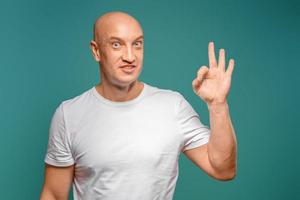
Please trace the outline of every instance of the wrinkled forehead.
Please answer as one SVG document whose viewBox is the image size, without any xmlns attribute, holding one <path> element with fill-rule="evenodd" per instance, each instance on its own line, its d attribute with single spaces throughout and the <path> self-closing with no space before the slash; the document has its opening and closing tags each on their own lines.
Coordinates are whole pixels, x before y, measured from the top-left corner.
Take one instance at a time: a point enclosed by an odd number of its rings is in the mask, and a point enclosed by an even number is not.
<svg viewBox="0 0 300 200">
<path fill-rule="evenodd" d="M 133 41 L 141 36 L 143 36 L 143 31 L 139 23 L 133 20 L 126 20 L 122 19 L 116 20 L 110 20 L 108 19 L 103 23 L 96 29 L 96 33 L 98 40 L 102 41 L 106 41 L 111 39 L 112 38 L 119 38 L 123 40 L 124 41 Z"/>
</svg>

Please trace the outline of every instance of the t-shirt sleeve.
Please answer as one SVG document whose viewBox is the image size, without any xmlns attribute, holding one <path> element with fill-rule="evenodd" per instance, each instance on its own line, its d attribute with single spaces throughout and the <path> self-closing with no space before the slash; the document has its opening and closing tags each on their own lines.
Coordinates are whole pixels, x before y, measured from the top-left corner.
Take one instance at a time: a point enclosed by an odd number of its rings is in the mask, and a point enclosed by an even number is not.
<svg viewBox="0 0 300 200">
<path fill-rule="evenodd" d="M 183 152 L 190 149 L 198 147 L 207 143 L 208 143 L 210 136 L 210 131 L 209 127 L 201 123 L 199 115 L 195 112 L 195 111 L 188 101 L 178 92 L 175 93 L 177 93 L 179 97 L 177 102 L 176 113 L 180 129 L 180 133 L 182 134 L 182 146 L 183 144 L 181 151 Z"/>
<path fill-rule="evenodd" d="M 67 131 L 64 117 L 63 104 L 61 103 L 56 109 L 51 121 L 49 132 L 47 151 L 44 160 L 48 164 L 60 167 L 69 166 L 75 163 L 74 162 L 74 161 L 71 151 L 70 139 Z"/>
</svg>

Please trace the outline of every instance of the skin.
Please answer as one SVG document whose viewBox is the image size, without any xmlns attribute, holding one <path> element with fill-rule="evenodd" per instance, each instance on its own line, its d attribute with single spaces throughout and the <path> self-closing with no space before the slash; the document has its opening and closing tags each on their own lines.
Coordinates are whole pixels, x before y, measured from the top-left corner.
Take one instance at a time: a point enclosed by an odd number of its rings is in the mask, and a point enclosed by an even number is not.
<svg viewBox="0 0 300 200">
<path fill-rule="evenodd" d="M 213 42 L 210 42 L 208 50 L 209 58 L 209 68 L 205 66 L 200 67 L 195 78 L 192 82 L 192 86 L 193 90 L 197 96 L 207 103 L 210 117 L 211 132 L 211 136 L 208 143 L 199 147 L 184 151 L 184 154 L 196 165 L 212 177 L 218 180 L 230 180 L 234 178 L 236 174 L 236 162 L 237 150 L 236 139 L 229 113 L 229 107 L 226 98 L 229 92 L 234 65 L 233 59 L 230 60 L 227 70 L 225 70 L 225 49 L 220 49 L 218 62 L 216 61 Z M 102 16 L 95 22 L 94 29 L 94 39 L 89 43 L 95 60 L 99 63 L 101 70 L 101 82 L 96 87 L 97 91 L 103 96 L 108 99 L 121 102 L 130 100 L 138 96 L 144 87 L 138 78 L 142 70 L 143 56 L 143 32 L 139 23 L 132 17 L 126 13 L 118 12 L 111 12 Z M 74 176 L 74 165 L 66 167 L 57 167 L 45 164 L 45 179 L 40 198 L 42 200 L 67 200 L 69 192 Z M 125 65 L 134 65 L 135 69 L 131 72 L 126 72 L 121 67 Z M 113 40 L 112 37 L 119 37 Z"/>
<path fill-rule="evenodd" d="M 142 70 L 143 58 L 143 31 L 138 21 L 126 13 L 120 12 L 111 12 L 102 16 L 95 22 L 94 29 L 94 38 L 90 43 L 91 50 L 96 62 L 99 62 L 101 82 L 96 86 L 96 90 L 104 97 L 112 101 L 128 101 L 138 96 L 143 88 L 143 84 L 137 79 Z M 134 71 L 130 73 L 124 72 L 122 66 L 126 65 L 130 65 L 135 66 Z"/>
<path fill-rule="evenodd" d="M 229 60 L 229 65 L 227 71 L 225 71 L 225 49 L 220 49 L 218 62 L 216 61 L 213 42 L 210 42 L 208 50 L 209 60 L 209 68 L 203 66 L 197 71 L 197 76 L 192 82 L 193 91 L 207 104 L 210 116 L 211 134 L 210 141 L 206 144 L 196 148 L 185 151 L 184 153 L 188 158 L 209 175 L 219 180 L 230 180 L 234 178 L 236 173 L 236 155 L 237 149 L 235 133 L 230 118 L 228 105 L 226 98 L 229 92 L 234 63 L 233 59 Z M 100 94 L 109 99 L 115 101 L 124 101 L 129 100 L 137 96 L 141 92 L 142 88 L 137 86 L 141 84 L 137 80 L 140 70 L 142 69 L 143 53 L 143 49 L 138 49 L 133 45 L 137 38 L 142 34 L 142 30 L 138 22 L 132 17 L 125 13 L 116 12 L 106 14 L 96 21 L 94 32 L 94 41 L 91 41 L 91 46 L 94 57 L 101 67 L 101 76 L 102 84 L 97 85 L 97 90 Z M 129 76 L 120 71 L 120 66 L 127 63 L 137 65 L 137 71 Z M 112 50 L 108 44 L 109 38 L 115 36 L 119 37 L 122 44 L 119 51 Z"/>
<path fill-rule="evenodd" d="M 102 16 L 95 22 L 94 29 L 94 39 L 89 43 L 95 60 L 99 63 L 101 70 L 101 82 L 96 86 L 96 90 L 104 97 L 113 101 L 128 101 L 138 96 L 142 90 L 144 86 L 138 79 L 138 77 L 142 70 L 143 56 L 143 34 L 140 24 L 132 17 L 126 13 L 118 12 L 111 12 Z M 46 164 L 45 167 L 45 177 L 40 199 L 43 200 L 67 200 L 69 192 L 74 176 L 74 165 L 66 167 L 58 167 Z M 131 73 L 123 71 L 121 67 L 125 65 L 134 65 L 135 69 Z M 112 40 L 112 37 L 118 37 L 119 39 Z"/>
<path fill-rule="evenodd" d="M 227 70 L 225 70 L 225 49 L 219 49 L 219 61 L 216 60 L 214 48 L 214 43 L 210 42 L 208 46 L 209 68 L 205 66 L 200 67 L 197 73 L 197 77 L 192 82 L 192 87 L 195 94 L 207 103 L 210 118 L 211 136 L 208 143 L 199 147 L 185 151 L 184 154 L 193 162 L 202 169 L 209 175 L 220 180 L 231 180 L 236 176 L 237 158 L 237 145 L 235 133 L 230 117 L 228 103 L 226 98 L 229 92 L 234 65 L 234 60 L 230 59 Z"/>
</svg>

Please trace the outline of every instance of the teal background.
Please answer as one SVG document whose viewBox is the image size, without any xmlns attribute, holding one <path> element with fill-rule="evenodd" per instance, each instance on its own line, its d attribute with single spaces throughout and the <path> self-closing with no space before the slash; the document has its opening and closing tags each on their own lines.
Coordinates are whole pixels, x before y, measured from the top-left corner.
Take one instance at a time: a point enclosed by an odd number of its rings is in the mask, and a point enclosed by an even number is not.
<svg viewBox="0 0 300 200">
<path fill-rule="evenodd" d="M 112 1 L 100 0 L 80 1 L 2 0 L 0 4 L 0 39 L 1 43 L 0 54 L 0 109 L 1 136 L 0 145 L 1 158 L 0 171 L 0 191 L 1 199 L 39 199 L 44 177 L 44 158 L 48 137 L 49 124 L 55 109 L 61 101 L 75 97 L 99 82 L 99 72 L 97 63 L 93 60 L 89 47 L 89 42 L 92 37 L 92 26 L 96 18 L 108 11 L 117 10 L 125 11 L 137 18 L 144 28 L 145 40 L 144 70 L 139 78 L 147 83 L 163 88 L 179 91 L 184 95 L 200 115 L 202 122 L 209 125 L 209 118 L 206 104 L 193 93 L 191 83 L 199 66 L 208 64 L 207 47 L 209 41 L 214 41 L 216 49 L 225 48 L 227 59 L 235 58 L 235 65 L 230 93 L 228 99 L 232 121 L 236 132 L 238 143 L 238 171 L 235 179 L 227 182 L 214 180 L 198 168 L 182 154 L 180 161 L 180 170 L 174 200 L 194 200 L 203 199 L 207 200 L 228 199 L 234 200 L 255 199 L 300 199 L 299 171 L 300 167 L 299 144 L 300 140 L 299 123 L 299 64 L 300 4 L 297 0 L 267 1 L 260 0 L 246 1 L 229 0 L 225 1 L 208 0 L 200 1 L 137 1 L 132 0 Z"/>
</svg>

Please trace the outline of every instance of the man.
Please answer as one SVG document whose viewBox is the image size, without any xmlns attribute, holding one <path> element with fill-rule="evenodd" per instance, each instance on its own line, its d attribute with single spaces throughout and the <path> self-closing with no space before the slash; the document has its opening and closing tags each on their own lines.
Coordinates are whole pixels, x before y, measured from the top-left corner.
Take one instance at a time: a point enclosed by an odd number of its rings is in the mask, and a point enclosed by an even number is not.
<svg viewBox="0 0 300 200">
<path fill-rule="evenodd" d="M 94 199 L 117 200 L 172 200 L 178 175 L 178 158 L 182 151 L 190 160 L 212 177 L 219 180 L 232 180 L 236 173 L 236 155 L 237 151 L 235 134 L 230 119 L 228 105 L 226 99 L 230 86 L 234 63 L 231 58 L 228 68 L 225 72 L 225 52 L 221 48 L 218 62 L 216 61 L 213 42 L 209 43 L 209 68 L 205 66 L 201 67 L 192 83 L 193 91 L 206 102 L 209 110 L 211 130 L 200 122 L 199 116 L 179 92 L 165 89 L 160 89 L 138 80 L 142 69 L 144 40 L 142 28 L 136 19 L 123 12 L 111 12 L 101 16 L 94 24 L 94 39 L 89 43 L 94 57 L 100 65 L 101 83 L 95 86 L 78 96 L 62 102 L 55 111 L 50 127 L 48 148 L 46 156 L 45 180 L 41 195 L 41 200 L 60 199 L 68 199 L 69 188 L 73 182 L 74 200 L 90 200 Z"/>
</svg>

